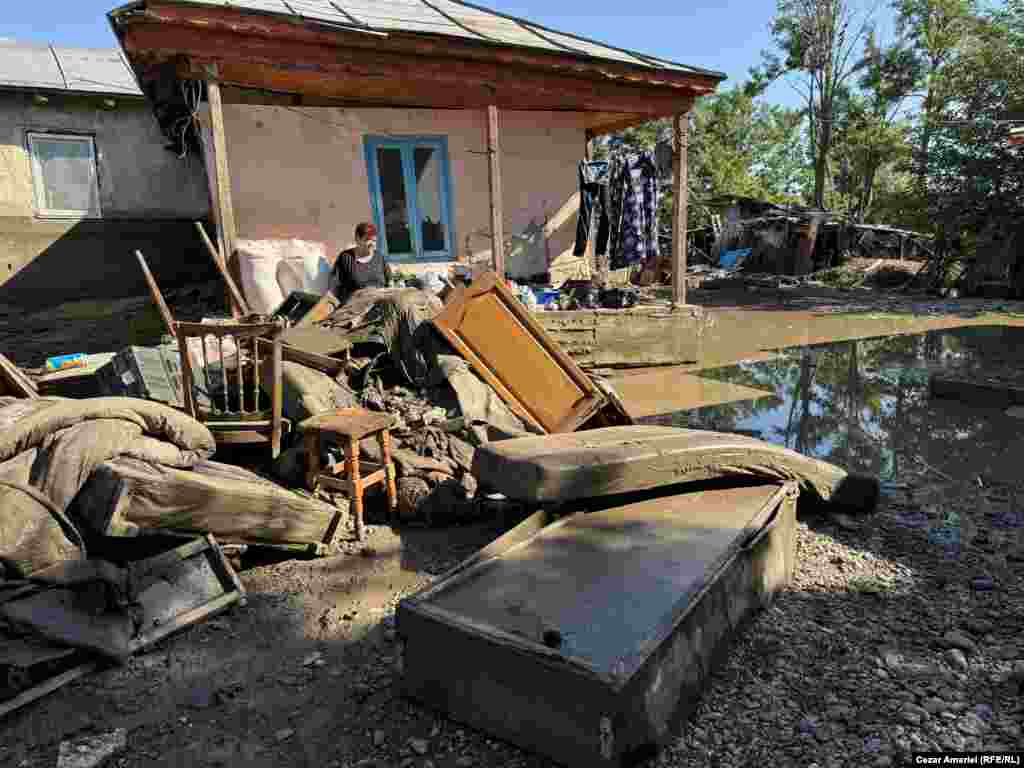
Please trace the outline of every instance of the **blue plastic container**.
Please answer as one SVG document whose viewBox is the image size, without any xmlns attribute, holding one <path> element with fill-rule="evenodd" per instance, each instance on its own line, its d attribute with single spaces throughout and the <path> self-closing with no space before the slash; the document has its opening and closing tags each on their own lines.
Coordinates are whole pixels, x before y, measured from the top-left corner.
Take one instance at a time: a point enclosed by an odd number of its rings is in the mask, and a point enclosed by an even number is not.
<svg viewBox="0 0 1024 768">
<path fill-rule="evenodd" d="M 47 359 L 45 363 L 46 370 L 53 372 L 72 368 L 85 367 L 87 364 L 87 356 L 83 353 L 76 353 L 52 357 Z"/>
<path fill-rule="evenodd" d="M 537 297 L 538 305 L 543 306 L 556 302 L 560 293 L 558 289 L 544 288 L 533 288 L 534 292 Z"/>
</svg>

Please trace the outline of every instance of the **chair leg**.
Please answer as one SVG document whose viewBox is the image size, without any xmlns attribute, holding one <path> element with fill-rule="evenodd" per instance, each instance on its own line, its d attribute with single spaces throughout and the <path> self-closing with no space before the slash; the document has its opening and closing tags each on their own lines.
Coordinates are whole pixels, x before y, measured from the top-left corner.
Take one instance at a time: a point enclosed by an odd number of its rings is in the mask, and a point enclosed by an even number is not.
<svg viewBox="0 0 1024 768">
<path fill-rule="evenodd" d="M 386 487 L 389 518 L 393 517 L 397 509 L 396 470 L 391 458 L 390 445 L 390 431 L 386 429 L 378 433 L 378 442 L 382 454 L 382 458 L 386 475 Z"/>
<path fill-rule="evenodd" d="M 306 470 L 306 485 L 308 490 L 315 492 L 318 486 L 318 479 L 320 471 L 320 433 L 316 430 L 310 430 L 305 432 L 303 437 L 305 453 L 307 457 Z"/>
<path fill-rule="evenodd" d="M 360 473 L 359 450 L 359 440 L 350 438 L 346 445 L 346 457 L 348 468 L 349 492 L 355 530 L 356 539 L 361 542 L 364 537 L 363 514 L 363 492 L 362 479 Z"/>
</svg>

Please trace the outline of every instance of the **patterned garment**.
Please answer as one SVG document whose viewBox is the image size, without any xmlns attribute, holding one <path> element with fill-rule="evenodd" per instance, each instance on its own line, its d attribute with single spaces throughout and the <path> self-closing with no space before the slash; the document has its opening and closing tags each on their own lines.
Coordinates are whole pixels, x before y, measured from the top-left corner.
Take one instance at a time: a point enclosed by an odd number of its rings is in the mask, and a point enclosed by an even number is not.
<svg viewBox="0 0 1024 768">
<path fill-rule="evenodd" d="M 651 154 L 646 152 L 638 156 L 613 158 L 610 177 L 610 205 L 612 213 L 611 250 L 611 269 L 618 269 L 659 257 L 660 253 L 658 240 L 657 213 L 659 199 L 656 168 Z"/>
</svg>

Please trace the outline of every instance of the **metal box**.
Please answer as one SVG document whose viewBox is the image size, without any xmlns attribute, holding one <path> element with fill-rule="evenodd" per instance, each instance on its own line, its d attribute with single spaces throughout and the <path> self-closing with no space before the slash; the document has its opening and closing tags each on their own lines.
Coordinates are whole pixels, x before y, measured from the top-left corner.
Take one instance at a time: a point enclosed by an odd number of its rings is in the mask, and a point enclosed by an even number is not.
<svg viewBox="0 0 1024 768">
<path fill-rule="evenodd" d="M 165 345 L 153 348 L 134 346 L 119 351 L 111 361 L 98 370 L 96 375 L 100 392 L 105 395 L 143 398 L 183 408 L 182 385 L 178 345 Z"/>
<path fill-rule="evenodd" d="M 722 661 L 736 632 L 790 580 L 794 569 L 796 483 L 725 485 L 721 482 L 632 495 L 627 504 L 567 516 L 552 522 L 550 512 L 540 511 L 426 589 L 401 602 L 397 614 L 401 685 L 406 694 L 465 723 L 576 768 L 626 765 L 653 753 L 691 713 L 713 669 Z"/>
</svg>

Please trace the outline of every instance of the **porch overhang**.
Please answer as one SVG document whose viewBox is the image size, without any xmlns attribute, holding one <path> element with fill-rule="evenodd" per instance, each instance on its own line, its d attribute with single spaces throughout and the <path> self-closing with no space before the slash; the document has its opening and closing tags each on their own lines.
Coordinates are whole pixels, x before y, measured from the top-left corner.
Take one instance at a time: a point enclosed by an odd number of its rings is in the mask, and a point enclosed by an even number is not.
<svg viewBox="0 0 1024 768">
<path fill-rule="evenodd" d="M 462 109 L 494 107 L 511 110 L 573 111 L 584 114 L 585 127 L 595 136 L 689 110 L 697 97 L 713 92 L 724 76 L 718 73 L 648 66 L 421 33 L 386 32 L 313 23 L 301 18 L 183 3 L 145 1 L 113 11 L 109 18 L 142 85 L 165 77 L 170 67 L 179 79 L 214 80 L 224 85 L 295 97 L 298 104 L 307 101 L 345 105 Z"/>
</svg>

